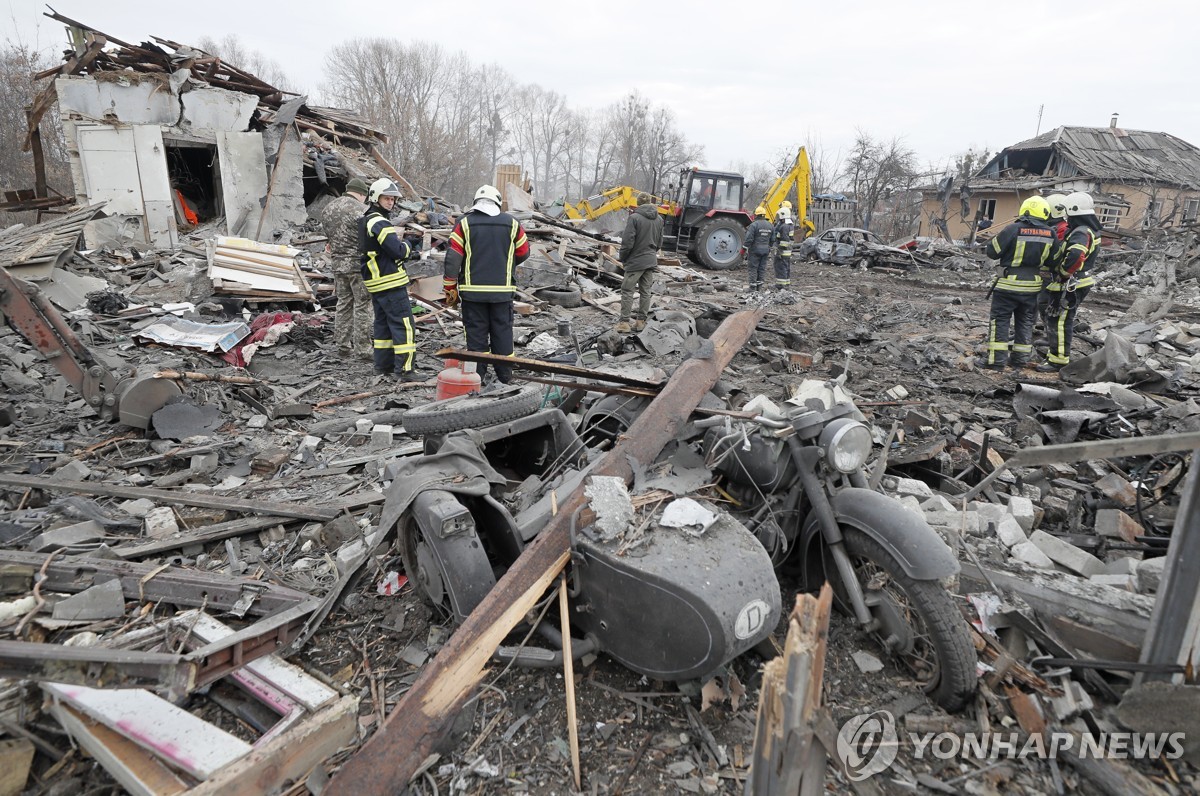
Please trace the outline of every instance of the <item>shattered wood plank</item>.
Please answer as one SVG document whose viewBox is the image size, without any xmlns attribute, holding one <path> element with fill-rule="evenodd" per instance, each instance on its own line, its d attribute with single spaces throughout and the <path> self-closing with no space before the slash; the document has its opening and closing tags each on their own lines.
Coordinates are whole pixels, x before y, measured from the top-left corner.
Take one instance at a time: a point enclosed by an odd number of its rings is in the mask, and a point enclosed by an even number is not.
<svg viewBox="0 0 1200 796">
<path fill-rule="evenodd" d="M 539 600 L 570 558 L 570 519 L 587 504 L 581 487 L 564 500 L 557 514 L 523 552 L 426 667 L 375 735 L 343 766 L 324 792 L 327 796 L 363 796 L 392 793 L 407 784 L 447 732 L 459 710 L 483 677 L 484 669 L 500 642 Z M 742 311 L 728 317 L 712 335 L 713 352 L 710 359 L 687 359 L 674 373 L 661 393 L 633 423 L 624 439 L 601 459 L 592 475 L 618 476 L 631 483 L 633 475 L 630 459 L 650 463 L 675 436 L 700 401 L 718 379 L 764 315 L 764 310 Z"/>
<path fill-rule="evenodd" d="M 297 782 L 338 750 L 354 741 L 358 726 L 358 698 L 346 696 L 265 744 L 222 770 L 189 792 L 188 796 L 260 796 L 267 793 L 278 793 L 288 782 Z"/>
<path fill-rule="evenodd" d="M 172 796 L 188 791 L 190 783 L 177 774 L 147 751 L 111 729 L 90 719 L 71 706 L 52 700 L 49 709 L 71 738 L 102 766 L 124 789 L 135 796 Z"/>
<path fill-rule="evenodd" d="M 832 601 L 832 588 L 826 583 L 818 599 L 806 594 L 798 596 L 789 620 L 783 655 L 766 663 L 758 708 L 753 758 L 747 783 L 747 792 L 760 796 L 790 796 L 803 791 L 820 792 L 824 782 L 825 754 L 819 743 L 814 743 L 814 722 L 820 706 L 829 618 Z"/>
<path fill-rule="evenodd" d="M 249 753 L 252 748 L 249 744 L 147 691 L 140 689 L 103 690 L 77 686 L 46 683 L 41 686 L 53 699 L 67 703 L 89 717 L 108 727 L 179 769 L 201 780 L 207 779 Z"/>
<path fill-rule="evenodd" d="M 342 512 L 332 509 L 325 509 L 293 503 L 239 499 L 143 487 L 129 487 L 97 482 L 79 482 L 55 481 L 48 477 L 11 475 L 0 475 L 0 486 L 72 492 L 85 494 L 133 499 L 145 498 L 157 503 L 229 510 L 244 513 L 265 515 L 269 514 L 292 518 L 319 521 L 328 521 L 336 518 Z"/>
</svg>

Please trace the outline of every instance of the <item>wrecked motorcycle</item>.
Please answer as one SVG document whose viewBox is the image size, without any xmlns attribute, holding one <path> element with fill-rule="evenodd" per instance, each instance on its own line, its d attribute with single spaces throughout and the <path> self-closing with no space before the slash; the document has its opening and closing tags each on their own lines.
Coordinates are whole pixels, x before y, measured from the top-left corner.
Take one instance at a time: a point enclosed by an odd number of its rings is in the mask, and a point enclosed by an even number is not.
<svg viewBox="0 0 1200 796">
<path fill-rule="evenodd" d="M 595 522 L 584 525 L 581 514 L 571 517 L 572 563 L 568 584 L 572 613 L 572 657 L 601 652 L 640 674 L 666 681 L 704 680 L 774 631 L 782 614 L 780 588 L 768 554 L 752 534 L 727 513 L 721 513 L 702 535 L 677 533 L 646 533 L 646 544 L 624 551 L 621 539 L 600 530 Z M 481 602 L 500 577 L 549 522 L 554 511 L 577 489 L 590 487 L 589 472 L 602 459 L 584 445 L 564 412 L 552 407 L 509 422 L 425 437 L 425 455 L 391 465 L 387 476 L 391 481 L 379 527 L 396 528 L 404 568 L 420 597 L 458 624 Z M 535 623 L 543 646 L 500 647 L 497 659 L 535 667 L 562 666 L 562 631 L 548 620 Z"/>
<path fill-rule="evenodd" d="M 584 528 L 572 517 L 571 601 L 574 657 L 603 652 L 638 673 L 666 681 L 705 679 L 773 632 L 783 611 L 777 571 L 800 570 L 806 588 L 831 580 L 840 605 L 907 667 L 930 695 L 947 709 L 959 710 L 974 691 L 975 655 L 965 623 L 941 581 L 959 571 L 953 554 L 920 516 L 868 487 L 862 468 L 871 449 L 871 435 L 851 403 L 837 403 L 820 411 L 802 408 L 736 419 L 720 416 L 692 422 L 675 446 L 652 469 L 668 469 L 685 458 L 704 470 L 698 486 L 708 483 L 709 472 L 720 475 L 728 504 L 706 503 L 717 519 L 700 533 L 653 531 L 630 543 L 651 520 L 614 538 L 593 523 Z M 422 598 L 456 621 L 464 619 L 549 521 L 556 504 L 577 489 L 590 485 L 589 471 L 600 458 L 593 455 L 626 430 L 649 401 L 609 395 L 588 408 L 578 432 L 560 409 L 545 409 L 510 422 L 426 437 L 426 456 L 392 465 L 381 528 L 396 527 L 406 571 Z M 497 658 L 533 666 L 561 666 L 561 630 L 544 620 L 535 625 L 548 647 L 500 648 Z M 710 393 L 701 406 L 723 409 L 724 403 Z"/>
<path fill-rule="evenodd" d="M 741 421 L 722 416 L 695 422 L 707 429 L 702 446 L 710 468 L 724 476 L 724 489 L 735 505 L 735 515 L 753 532 L 778 568 L 798 568 L 806 586 L 813 589 L 828 578 L 841 607 L 911 673 L 933 699 L 948 710 L 960 710 L 975 692 L 976 656 L 966 623 L 942 582 L 958 573 L 956 556 L 918 513 L 905 509 L 894 499 L 871 489 L 863 468 L 872 448 L 872 434 L 851 402 L 829 402 L 820 409 L 799 406 Z"/>
</svg>

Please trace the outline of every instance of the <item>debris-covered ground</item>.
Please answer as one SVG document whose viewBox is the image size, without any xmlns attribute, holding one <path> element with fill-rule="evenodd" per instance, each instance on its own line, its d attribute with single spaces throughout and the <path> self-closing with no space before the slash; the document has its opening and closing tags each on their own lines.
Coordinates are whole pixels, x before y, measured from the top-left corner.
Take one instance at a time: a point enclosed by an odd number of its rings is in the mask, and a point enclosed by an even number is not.
<svg viewBox="0 0 1200 796">
<path fill-rule="evenodd" d="M 989 271 L 963 252 L 930 253 L 906 269 L 795 263 L 792 291 L 745 296 L 739 274 L 702 271 L 663 259 L 652 322 L 640 336 L 613 333 L 616 297 L 611 245 L 524 212 L 535 255 L 519 274 L 518 356 L 645 374 L 671 371 L 730 311 L 764 306 L 766 317 L 723 375 L 733 409 L 759 394 L 785 402 L 805 380 L 836 381 L 852 394 L 873 428 L 883 488 L 926 518 L 960 557 L 959 606 L 975 625 L 981 677 L 978 701 L 961 715 L 947 715 L 842 614 L 831 621 L 823 695 L 836 725 L 860 713 L 886 710 L 911 731 L 1037 731 L 1037 720 L 1067 729 L 1168 729 L 1115 709 L 1131 678 L 1115 664 L 1094 671 L 1036 665 L 1038 656 L 1137 661 L 1188 469 L 1186 450 L 1135 456 L 1113 454 L 1011 469 L 980 483 L 1022 448 L 1197 431 L 1200 339 L 1193 232 L 1150 241 L 1143 251 L 1105 252 L 1102 282 L 1081 310 L 1074 363 L 1063 375 L 978 371 L 972 363 L 984 339 Z M 208 266 L 223 242 L 204 229 L 175 251 L 100 248 L 83 254 L 67 241 L 61 261 L 39 284 L 100 362 L 117 372 L 133 366 L 179 385 L 181 395 L 153 413 L 145 430 L 101 421 L 47 360 L 9 327 L 1 339 L 0 532 L 5 540 L 3 630 L 10 640 L 109 650 L 154 650 L 179 656 L 220 638 L 203 636 L 205 612 L 233 627 L 249 627 L 292 606 L 303 617 L 279 630 L 279 642 L 320 695 L 300 720 L 326 719 L 337 742 L 306 783 L 313 792 L 374 733 L 454 631 L 414 593 L 392 536 L 370 554 L 390 462 L 421 454 L 421 440 L 405 433 L 404 412 L 433 400 L 439 348 L 459 346 L 462 328 L 429 285 L 440 282 L 439 253 L 413 270 L 424 311 L 419 317 L 419 384 L 380 383 L 367 359 L 339 357 L 332 341 L 330 302 L 322 235 L 302 232 L 291 237 L 297 298 L 253 296 L 215 285 Z M 783 622 L 774 640 L 743 656 L 701 690 L 642 678 L 603 656 L 584 658 L 575 675 L 584 793 L 740 792 L 752 750 L 762 663 L 782 644 Z M 415 792 L 571 792 L 563 673 L 494 666 L 455 723 L 455 737 L 412 784 Z M 113 787 L 113 764 L 74 746 L 78 723 L 104 712 L 83 696 L 39 689 L 56 665 L 8 659 L 1 719 L 13 740 L 9 767 L 29 767 L 30 793 L 102 792 Z M 1035 761 L 920 760 L 902 743 L 896 765 L 873 781 L 886 792 L 1099 792 L 1081 769 Z M 275 721 L 227 677 L 210 676 L 211 653 L 200 664 L 202 687 L 183 686 L 179 706 L 249 744 Z M 1185 794 L 1200 784 L 1188 763 L 1108 761 L 1140 785 Z M 170 672 L 64 664 L 75 682 L 161 686 L 186 667 L 176 659 Z M 408 228 L 435 248 L 449 231 L 424 216 Z M 24 251 L 44 230 L 9 231 L 0 251 Z M 168 772 L 184 788 L 211 776 L 200 763 Z M 826 788 L 850 793 L 853 785 L 831 764 Z"/>
</svg>

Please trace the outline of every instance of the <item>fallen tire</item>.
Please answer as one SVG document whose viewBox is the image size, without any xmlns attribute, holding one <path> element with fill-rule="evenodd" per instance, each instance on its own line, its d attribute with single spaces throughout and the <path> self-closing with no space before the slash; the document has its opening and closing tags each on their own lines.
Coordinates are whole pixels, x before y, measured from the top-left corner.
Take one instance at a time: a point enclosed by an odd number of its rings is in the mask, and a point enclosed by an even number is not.
<svg viewBox="0 0 1200 796">
<path fill-rule="evenodd" d="M 568 288 L 545 288 L 537 291 L 536 295 L 547 303 L 565 308 L 576 308 L 582 305 L 582 294 L 578 286 Z"/>
<path fill-rule="evenodd" d="M 410 435 L 419 436 L 447 433 L 463 429 L 484 427 L 518 419 L 537 411 L 542 402 L 542 387 L 535 385 L 518 386 L 514 385 L 486 393 L 461 396 L 433 402 L 407 411 L 403 418 L 403 426 Z"/>
</svg>

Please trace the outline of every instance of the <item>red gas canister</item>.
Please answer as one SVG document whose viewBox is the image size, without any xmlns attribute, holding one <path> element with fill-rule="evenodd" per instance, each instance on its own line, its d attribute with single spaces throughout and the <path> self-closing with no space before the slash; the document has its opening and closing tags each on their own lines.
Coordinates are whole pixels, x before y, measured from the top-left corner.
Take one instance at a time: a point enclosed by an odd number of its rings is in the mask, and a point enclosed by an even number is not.
<svg viewBox="0 0 1200 796">
<path fill-rule="evenodd" d="M 481 379 L 476 370 L 476 362 L 465 363 L 452 359 L 448 359 L 444 361 L 447 367 L 438 374 L 435 399 L 441 400 L 479 391 L 481 387 Z"/>
</svg>

